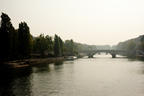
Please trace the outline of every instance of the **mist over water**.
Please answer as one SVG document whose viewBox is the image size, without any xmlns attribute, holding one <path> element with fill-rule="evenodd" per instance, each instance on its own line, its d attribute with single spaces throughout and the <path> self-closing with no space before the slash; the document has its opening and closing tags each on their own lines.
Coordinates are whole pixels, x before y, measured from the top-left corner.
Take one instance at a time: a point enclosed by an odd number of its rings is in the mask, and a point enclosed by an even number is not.
<svg viewBox="0 0 144 96">
<path fill-rule="evenodd" d="M 63 64 L 59 63 L 60 64 L 53 64 L 47 65 L 45 64 L 41 66 L 28 69 L 25 72 L 21 71 L 16 72 L 15 76 L 11 74 L 7 75 L 7 79 L 9 83 L 6 82 L 1 80 L 0 95 L 3 96 L 143 96 L 144 94 L 144 62 L 135 60 L 130 60 L 126 58 L 117 56 L 117 58 L 111 58 L 111 55 L 106 55 L 102 54 L 104 55 L 95 55 L 95 58 L 87 59 L 89 58 L 84 58 L 73 61 L 64 61 Z"/>
<path fill-rule="evenodd" d="M 144 0 L 0 0 L 0 10 L 1 14 L 0 21 L 0 90 L 0 96 L 144 96 L 144 36 Z M 136 58 L 143 60 L 143 61 L 137 60 Z M 47 64 L 51 62 L 57 62 L 55 63 Z M 108 53 L 106 55 L 102 52 Z M 135 59 L 127 59 L 129 58 L 135 58 Z"/>
</svg>

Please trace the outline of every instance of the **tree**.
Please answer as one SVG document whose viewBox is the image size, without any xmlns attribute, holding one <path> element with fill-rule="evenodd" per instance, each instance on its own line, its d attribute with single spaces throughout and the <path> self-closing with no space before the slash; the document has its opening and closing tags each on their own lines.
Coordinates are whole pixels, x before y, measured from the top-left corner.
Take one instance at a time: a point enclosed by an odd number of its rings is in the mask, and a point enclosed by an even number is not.
<svg viewBox="0 0 144 96">
<path fill-rule="evenodd" d="M 58 36 L 59 42 L 60 47 L 61 55 L 63 55 L 64 48 L 64 44 L 63 40 L 59 37 Z"/>
<path fill-rule="evenodd" d="M 140 40 L 139 46 L 138 44 L 139 50 L 140 50 L 144 51 L 144 36 L 142 36 Z"/>
<path fill-rule="evenodd" d="M 43 58 L 45 54 L 46 56 L 46 54 L 50 56 L 54 55 L 53 54 L 53 42 L 52 37 L 48 36 L 49 35 L 45 36 L 42 34 L 41 35 L 35 38 L 34 39 L 34 48 L 33 52 L 40 53 Z"/>
<path fill-rule="evenodd" d="M 60 47 L 59 37 L 56 35 L 55 34 L 54 41 L 54 53 L 56 57 L 59 56 L 61 56 L 61 52 Z"/>
<path fill-rule="evenodd" d="M 35 38 L 34 48 L 36 52 L 40 53 L 42 57 L 43 55 L 44 57 L 44 52 L 47 50 L 48 46 L 46 42 L 46 40 L 43 34 L 39 35 L 41 36 Z"/>
<path fill-rule="evenodd" d="M 14 31 L 14 29 L 12 25 L 10 20 L 11 20 L 7 14 L 3 13 L 2 12 L 1 19 L 0 34 L 0 46 L 1 44 L 0 49 L 0 59 L 1 61 L 6 60 L 8 60 L 10 51 L 10 46 L 9 33 L 10 33 Z"/>
<path fill-rule="evenodd" d="M 54 46 L 52 37 L 51 37 L 47 35 L 45 38 L 47 43 L 47 52 L 49 55 L 53 55 L 53 46 Z"/>
<path fill-rule="evenodd" d="M 64 44 L 64 51 L 65 55 L 72 55 L 70 56 L 74 55 L 77 55 L 77 49 L 75 44 L 72 39 L 70 40 L 66 40 Z"/>
<path fill-rule="evenodd" d="M 129 41 L 127 45 L 127 50 L 135 50 L 136 44 L 135 42 L 131 41 Z"/>
<path fill-rule="evenodd" d="M 18 34 L 18 39 L 19 45 L 18 43 L 19 54 L 20 58 L 26 58 L 30 57 L 30 55 L 32 48 L 32 36 L 30 35 L 30 31 L 28 26 L 27 23 L 23 22 L 22 21 L 19 25 Z"/>
<path fill-rule="evenodd" d="M 136 46 L 136 43 L 132 41 L 129 41 L 127 45 L 127 48 L 126 48 L 128 52 L 127 55 L 129 57 L 135 57 L 136 53 L 136 48 L 135 50 Z"/>
<path fill-rule="evenodd" d="M 18 51 L 18 35 L 17 32 L 18 34 L 17 30 L 14 29 L 14 27 L 12 27 L 9 33 L 9 55 L 10 59 L 17 59 Z"/>
</svg>

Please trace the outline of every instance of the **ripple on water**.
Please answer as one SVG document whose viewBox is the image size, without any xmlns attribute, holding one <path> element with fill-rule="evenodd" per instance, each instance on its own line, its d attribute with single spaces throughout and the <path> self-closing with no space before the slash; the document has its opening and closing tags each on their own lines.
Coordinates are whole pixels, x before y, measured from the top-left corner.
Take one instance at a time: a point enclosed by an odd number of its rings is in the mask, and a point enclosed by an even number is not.
<svg viewBox="0 0 144 96">
<path fill-rule="evenodd" d="M 94 58 L 90 59 L 86 58 L 80 59 L 73 61 L 66 61 L 62 63 L 64 64 L 54 64 L 46 65 L 38 67 L 33 67 L 31 71 L 26 75 L 22 77 L 17 77 L 9 78 L 10 81 L 4 87 L 5 91 L 1 90 L 0 91 L 0 95 L 4 93 L 7 94 L 13 94 L 13 96 L 144 96 L 144 62 L 135 60 L 128 60 L 127 58 L 121 57 L 117 58 L 113 58 L 112 59 L 110 55 L 99 55 Z"/>
</svg>

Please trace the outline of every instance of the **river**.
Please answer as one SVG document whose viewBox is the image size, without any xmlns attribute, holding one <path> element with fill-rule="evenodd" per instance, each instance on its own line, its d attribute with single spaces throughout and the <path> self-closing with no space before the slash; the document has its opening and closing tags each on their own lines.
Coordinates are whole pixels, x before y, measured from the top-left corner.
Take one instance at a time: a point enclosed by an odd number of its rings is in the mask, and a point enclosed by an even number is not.
<svg viewBox="0 0 144 96">
<path fill-rule="evenodd" d="M 83 58 L 72 61 L 68 61 L 60 62 L 56 64 L 44 64 L 40 66 L 35 67 L 22 70 L 16 70 L 9 73 L 2 73 L 0 82 L 0 96 L 144 96 L 144 62 L 136 60 L 128 59 L 124 57 L 117 56 L 117 58 L 113 58 L 112 59 L 110 55 L 96 55 L 96 57 L 94 58 Z"/>
</svg>

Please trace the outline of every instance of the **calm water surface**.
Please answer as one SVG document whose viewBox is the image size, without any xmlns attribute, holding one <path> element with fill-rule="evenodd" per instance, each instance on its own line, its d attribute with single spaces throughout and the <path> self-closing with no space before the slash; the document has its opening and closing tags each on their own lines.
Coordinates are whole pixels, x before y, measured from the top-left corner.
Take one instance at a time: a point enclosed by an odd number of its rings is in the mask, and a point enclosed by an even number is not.
<svg viewBox="0 0 144 96">
<path fill-rule="evenodd" d="M 20 70 L 17 70 L 13 72 L 8 72 L 0 76 L 2 77 L 0 85 L 0 96 L 144 96 L 144 62 L 142 61 L 134 60 L 130 60 L 126 58 L 121 57 L 115 58 L 111 58 L 111 56 L 109 55 L 97 55 L 96 58 L 88 59 L 89 58 L 84 58 L 73 61 L 64 61 L 63 63 L 53 64 L 49 64 L 51 65 L 44 64 L 43 66 L 35 67 L 19 71 Z"/>
</svg>

